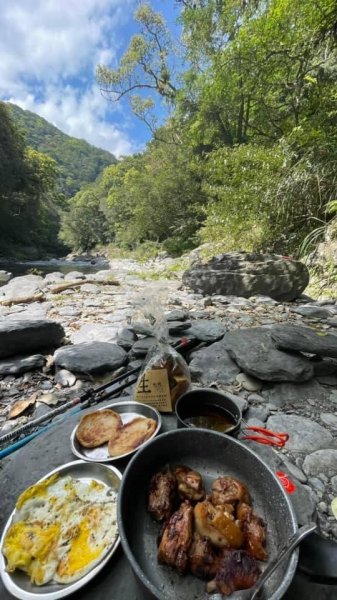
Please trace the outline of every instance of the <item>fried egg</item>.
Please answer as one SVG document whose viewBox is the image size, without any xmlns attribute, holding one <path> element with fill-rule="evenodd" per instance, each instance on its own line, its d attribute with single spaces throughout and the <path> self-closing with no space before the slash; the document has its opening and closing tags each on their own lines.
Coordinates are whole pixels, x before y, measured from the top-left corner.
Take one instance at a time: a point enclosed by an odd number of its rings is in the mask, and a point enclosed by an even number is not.
<svg viewBox="0 0 337 600">
<path fill-rule="evenodd" d="M 54 476 L 29 488 L 19 497 L 16 506 L 15 517 L 5 536 L 3 547 L 3 553 L 7 560 L 6 571 L 11 572 L 18 568 L 28 574 L 32 583 L 42 585 L 51 581 L 67 584 L 77 580 L 93 568 L 103 557 L 111 547 L 117 537 L 116 512 L 116 494 L 111 488 L 95 480 L 78 480 L 68 476 L 59 479 Z"/>
</svg>

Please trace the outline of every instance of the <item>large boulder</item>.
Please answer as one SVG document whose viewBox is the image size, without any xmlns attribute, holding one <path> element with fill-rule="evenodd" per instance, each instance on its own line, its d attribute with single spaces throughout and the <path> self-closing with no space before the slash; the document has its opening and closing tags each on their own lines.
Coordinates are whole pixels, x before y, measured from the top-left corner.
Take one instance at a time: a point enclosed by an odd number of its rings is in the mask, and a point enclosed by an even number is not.
<svg viewBox="0 0 337 600">
<path fill-rule="evenodd" d="M 303 263 L 289 258 L 271 254 L 234 252 L 216 256 L 206 263 L 197 262 L 192 264 L 190 269 L 183 274 L 183 283 L 193 289 L 193 291 L 205 295 L 231 295 L 245 297 L 256 295 L 266 295 L 280 301 L 291 301 L 300 295 L 309 283 L 309 273 L 307 268 Z"/>
<path fill-rule="evenodd" d="M 36 296 L 40 294 L 44 285 L 44 281 L 43 277 L 31 274 L 17 277 L 12 279 L 5 285 L 0 288 L 0 294 L 1 300 L 20 302 L 20 301 L 24 302 L 28 298 Z"/>
<path fill-rule="evenodd" d="M 27 354 L 45 348 L 55 347 L 60 345 L 61 341 L 65 334 L 63 327 L 56 322 L 45 320 L 26 320 L 4 319 L 0 321 L 0 358 L 4 358 L 15 355 Z"/>
<path fill-rule="evenodd" d="M 57 367 L 66 369 L 72 372 L 87 373 L 102 373 L 116 369 L 123 365 L 127 362 L 127 353 L 119 346 L 115 344 L 106 342 L 84 342 L 84 343 L 66 346 L 57 350 L 54 355 L 55 364 Z"/>
</svg>

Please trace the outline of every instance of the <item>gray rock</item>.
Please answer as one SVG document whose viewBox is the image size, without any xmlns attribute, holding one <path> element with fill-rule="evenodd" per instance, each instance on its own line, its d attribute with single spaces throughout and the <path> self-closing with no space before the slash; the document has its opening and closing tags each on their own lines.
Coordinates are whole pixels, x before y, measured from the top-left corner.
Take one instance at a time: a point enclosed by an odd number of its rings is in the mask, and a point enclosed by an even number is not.
<svg viewBox="0 0 337 600">
<path fill-rule="evenodd" d="M 45 357 L 40 354 L 36 354 L 31 356 L 21 357 L 17 357 L 10 360 L 0 360 L 0 376 L 2 377 L 8 375 L 16 375 L 43 367 L 46 361 Z"/>
<path fill-rule="evenodd" d="M 246 419 L 255 419 L 264 422 L 266 421 L 270 413 L 268 409 L 264 406 L 260 407 L 250 406 L 249 407 L 246 414 Z M 249 397 L 248 400 L 249 402 Z"/>
<path fill-rule="evenodd" d="M 82 309 L 78 307 L 73 307 L 68 306 L 58 309 L 58 313 L 60 316 L 71 317 L 75 317 L 81 315 L 82 311 Z"/>
<path fill-rule="evenodd" d="M 9 272 L 4 270 L 0 270 L 0 283 L 6 283 L 13 277 L 12 273 Z"/>
<path fill-rule="evenodd" d="M 254 295 L 266 295 L 278 300 L 292 300 L 300 295 L 309 282 L 309 273 L 307 268 L 303 263 L 293 260 L 286 260 L 282 257 L 277 255 L 240 252 L 234 252 L 213 257 L 208 263 L 194 262 L 190 269 L 183 274 L 183 283 L 195 291 L 207 296 L 212 295 L 233 295 L 248 298 Z"/>
<path fill-rule="evenodd" d="M 332 435 L 323 427 L 307 418 L 294 415 L 275 415 L 270 417 L 267 422 L 267 428 L 277 432 L 287 432 L 289 435 L 289 439 L 286 443 L 287 450 L 291 452 L 311 453 L 330 446 L 333 439 Z M 304 473 L 309 474 L 304 467 L 303 467 Z"/>
<path fill-rule="evenodd" d="M 66 369 L 61 369 L 56 373 L 55 378 L 55 382 L 65 387 L 70 387 L 74 385 L 76 381 L 76 376 L 72 373 Z"/>
<path fill-rule="evenodd" d="M 84 293 L 92 294 L 96 294 L 96 295 L 101 293 L 101 290 L 99 285 L 97 285 L 90 283 L 86 283 L 81 286 L 81 292 Z"/>
<path fill-rule="evenodd" d="M 225 350 L 222 342 L 216 342 L 205 348 L 195 351 L 189 365 L 190 372 L 193 381 L 199 381 L 205 385 L 209 385 L 214 382 L 225 384 L 232 383 L 239 372 L 239 368 L 230 357 L 227 351 Z"/>
<path fill-rule="evenodd" d="M 247 426 L 250 427 L 256 427 L 265 428 L 266 426 L 264 422 L 257 418 L 249 418 L 247 421 Z M 253 434 L 251 435 L 254 435 L 254 432 L 249 432 L 248 430 L 247 435 Z M 247 420 L 247 415 L 246 418 Z"/>
<path fill-rule="evenodd" d="M 292 476 L 302 483 L 306 483 L 307 482 L 307 478 L 306 476 L 301 469 L 289 460 L 284 456 L 283 455 L 282 460 L 287 472 Z"/>
<path fill-rule="evenodd" d="M 309 476 L 317 476 L 322 472 L 330 478 L 337 476 L 337 449 L 319 449 L 305 457 L 303 465 L 303 469 L 305 473 Z"/>
<path fill-rule="evenodd" d="M 168 322 L 173 321 L 184 321 L 188 318 L 188 314 L 185 310 L 175 309 L 165 314 L 165 316 Z"/>
<path fill-rule="evenodd" d="M 227 397 L 231 400 L 238 406 L 242 413 L 245 413 L 248 408 L 248 401 L 244 398 L 243 397 L 236 394 L 232 394 L 232 393 L 226 391 L 225 393 L 226 397 Z"/>
<path fill-rule="evenodd" d="M 127 360 L 127 353 L 120 347 L 115 344 L 102 342 L 89 342 L 80 344 L 68 346 L 58 349 L 54 354 L 54 360 L 57 367 L 63 368 L 76 373 L 98 373 L 116 369 L 123 365 Z"/>
<path fill-rule="evenodd" d="M 59 283 L 64 279 L 64 274 L 60 272 L 53 272 L 45 275 L 44 280 L 46 284 Z"/>
<path fill-rule="evenodd" d="M 156 338 L 152 337 L 148 337 L 138 340 L 134 345 L 133 343 L 132 349 L 131 351 L 133 355 L 137 357 L 146 355 L 148 351 L 152 348 L 157 341 Z"/>
<path fill-rule="evenodd" d="M 65 334 L 62 326 L 58 323 L 52 321 L 42 320 L 26 320 L 4 319 L 0 321 L 0 358 L 4 358 L 18 354 L 20 355 L 42 349 L 42 348 L 58 346 Z"/>
<path fill-rule="evenodd" d="M 314 329 L 290 324 L 274 326 L 271 331 L 271 336 L 273 341 L 277 347 L 284 350 L 302 352 L 324 356 L 333 357 L 337 357 L 337 335 Z"/>
<path fill-rule="evenodd" d="M 123 328 L 118 332 L 117 343 L 118 345 L 122 347 L 126 350 L 130 350 L 131 349 L 133 344 L 137 341 L 137 336 L 135 332 L 131 329 L 127 328 Z"/>
<path fill-rule="evenodd" d="M 336 312 L 336 307 L 320 307 L 312 305 L 307 305 L 299 307 L 291 307 L 290 310 L 295 313 L 299 314 L 306 317 L 325 320 L 337 313 Z"/>
<path fill-rule="evenodd" d="M 114 326 L 111 326 L 103 324 L 91 323 L 93 324 L 86 324 L 82 325 L 78 331 L 71 333 L 70 338 L 73 344 L 79 344 L 85 342 L 90 342 L 94 341 L 101 342 L 111 342 L 116 340 L 118 333 L 118 328 Z"/>
<path fill-rule="evenodd" d="M 28 297 L 34 296 L 41 292 L 43 288 L 44 284 L 44 280 L 42 277 L 35 275 L 26 275 L 24 276 L 16 277 L 11 280 L 5 285 L 0 288 L 0 294 L 3 300 L 14 300 L 17 302 Z"/>
<path fill-rule="evenodd" d="M 185 331 L 191 328 L 191 322 L 187 321 L 169 321 L 168 324 L 169 332 L 170 334 L 179 333 L 183 331 Z"/>
<path fill-rule="evenodd" d="M 329 413 L 321 413 L 320 416 L 320 418 L 324 424 L 328 425 L 335 429 L 337 428 L 337 417 L 335 414 Z"/>
<path fill-rule="evenodd" d="M 82 272 L 78 271 L 71 271 L 66 274 L 64 278 L 67 281 L 71 281 L 79 279 L 79 280 L 84 279 L 85 279 L 85 275 Z"/>
<path fill-rule="evenodd" d="M 314 378 L 312 381 L 295 384 L 291 383 L 275 383 L 272 388 L 264 389 L 261 393 L 265 400 L 281 408 L 288 405 L 303 408 L 312 400 L 316 405 L 318 401 L 322 401 L 327 397 L 327 393 L 324 387 L 319 384 Z"/>
<path fill-rule="evenodd" d="M 315 477 L 310 477 L 308 481 L 308 483 L 311 487 L 317 491 L 324 493 L 325 489 L 325 485 L 324 484 L 319 478 Z"/>
<path fill-rule="evenodd" d="M 222 322 L 214 320 L 210 321 L 194 320 L 191 326 L 188 330 L 188 338 L 192 339 L 195 338 L 201 341 L 208 342 L 214 342 L 222 338 L 226 331 L 225 325 Z"/>
<path fill-rule="evenodd" d="M 316 377 L 323 377 L 328 376 L 337 375 L 337 360 L 330 358 L 314 360 L 312 362 L 314 369 L 314 373 Z"/>
<path fill-rule="evenodd" d="M 261 327 L 250 328 L 237 330 L 226 333 L 223 342 L 230 355 L 241 368 L 246 373 L 264 381 L 305 381 L 313 377 L 313 368 L 309 360 L 304 357 L 291 355 L 276 349 L 271 338 L 270 331 Z"/>
<path fill-rule="evenodd" d="M 261 390 L 263 386 L 262 382 L 244 373 L 239 373 L 236 378 L 236 381 L 246 390 L 252 392 L 256 392 Z"/>
<path fill-rule="evenodd" d="M 248 307 L 252 307 L 252 303 L 249 299 L 242 297 L 230 295 L 214 295 L 213 294 L 212 299 L 213 302 L 217 302 L 221 304 L 225 304 L 235 306 Z"/>
<path fill-rule="evenodd" d="M 336 475 L 331 478 L 331 482 L 332 488 L 334 493 L 337 493 L 337 475 Z"/>
</svg>

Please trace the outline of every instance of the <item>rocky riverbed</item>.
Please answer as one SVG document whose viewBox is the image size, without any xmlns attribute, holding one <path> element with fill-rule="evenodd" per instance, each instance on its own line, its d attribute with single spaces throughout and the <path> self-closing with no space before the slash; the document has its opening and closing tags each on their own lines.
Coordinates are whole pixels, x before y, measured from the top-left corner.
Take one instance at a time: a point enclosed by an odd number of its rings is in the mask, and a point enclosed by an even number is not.
<svg viewBox="0 0 337 600">
<path fill-rule="evenodd" d="M 161 303 L 167 314 L 172 343 L 184 335 L 197 341 L 198 346 L 187 355 L 194 386 L 214 386 L 230 395 L 240 405 L 246 423 L 278 431 L 287 431 L 290 437 L 284 448 L 272 448 L 248 441 L 274 470 L 284 472 L 296 488 L 290 494 L 300 525 L 317 516 L 322 536 L 337 541 L 337 521 L 330 504 L 337 495 L 337 334 L 337 305 L 334 298 L 314 300 L 304 296 L 292 302 L 278 302 L 266 296 L 243 297 L 195 294 L 182 285 L 179 273 L 175 279 L 153 279 L 153 271 L 167 267 L 170 259 L 140 265 L 130 260 L 115 260 L 110 263 L 110 269 L 87 275 L 77 271 L 65 275 L 55 272 L 42 277 L 31 275 L 10 280 L 0 291 L 0 421 L 1 435 L 47 412 L 92 386 L 108 381 L 124 369 L 140 364 L 153 341 L 150 331 L 132 321 L 135 303 L 146 295 Z M 46 349 L 46 335 L 51 347 Z M 123 391 L 130 396 L 132 388 Z"/>
</svg>

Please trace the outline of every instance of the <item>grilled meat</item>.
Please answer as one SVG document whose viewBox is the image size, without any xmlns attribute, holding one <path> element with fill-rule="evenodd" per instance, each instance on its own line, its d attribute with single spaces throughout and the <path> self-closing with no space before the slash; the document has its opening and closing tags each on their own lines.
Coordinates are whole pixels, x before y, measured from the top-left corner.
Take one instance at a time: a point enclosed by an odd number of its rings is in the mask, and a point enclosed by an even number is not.
<svg viewBox="0 0 337 600">
<path fill-rule="evenodd" d="M 215 576 L 218 566 L 219 559 L 215 549 L 207 538 L 202 536 L 196 532 L 194 532 L 192 544 L 189 553 L 189 571 L 196 576 L 202 579 L 208 580 Z"/>
<path fill-rule="evenodd" d="M 159 472 L 153 476 L 150 482 L 148 505 L 148 510 L 156 521 L 160 522 L 168 520 L 171 516 L 175 509 L 176 491 L 176 480 L 174 475 L 169 469 L 165 472 Z"/>
<path fill-rule="evenodd" d="M 196 471 L 193 470 L 186 466 L 179 465 L 175 469 L 175 474 L 177 482 L 178 490 L 179 497 L 183 500 L 187 499 L 192 502 L 197 502 L 203 500 L 205 497 L 205 492 L 201 475 Z"/>
<path fill-rule="evenodd" d="M 193 506 L 187 501 L 182 503 L 179 509 L 171 517 L 164 528 L 158 551 L 158 558 L 159 562 L 164 563 L 176 568 L 180 574 L 184 574 L 188 566 L 188 554 L 192 542 L 193 528 Z"/>
<path fill-rule="evenodd" d="M 267 553 L 265 549 L 266 541 L 266 527 L 264 521 L 255 513 L 251 507 L 244 503 L 240 503 L 237 512 L 237 516 L 242 525 L 242 530 L 245 538 L 244 545 L 245 550 L 253 557 L 259 560 L 267 560 Z"/>
<path fill-rule="evenodd" d="M 219 592 L 223 595 L 227 596 L 238 590 L 248 589 L 254 585 L 258 579 L 261 573 L 259 566 L 253 557 L 243 550 L 233 550 L 229 551 L 225 551 L 214 579 L 207 584 L 207 593 Z"/>
<path fill-rule="evenodd" d="M 234 520 L 233 516 L 227 512 L 220 506 L 215 506 L 206 500 L 197 504 L 194 509 L 195 525 L 197 532 L 202 536 L 206 537 L 215 547 L 225 547 L 238 548 L 242 547 L 244 541 L 244 537 L 239 525 Z"/>
<path fill-rule="evenodd" d="M 244 502 L 250 505 L 250 497 L 246 486 L 238 480 L 232 477 L 224 476 L 225 477 L 220 477 L 213 482 L 211 490 L 210 501 L 215 506 L 231 503 Z"/>
</svg>

